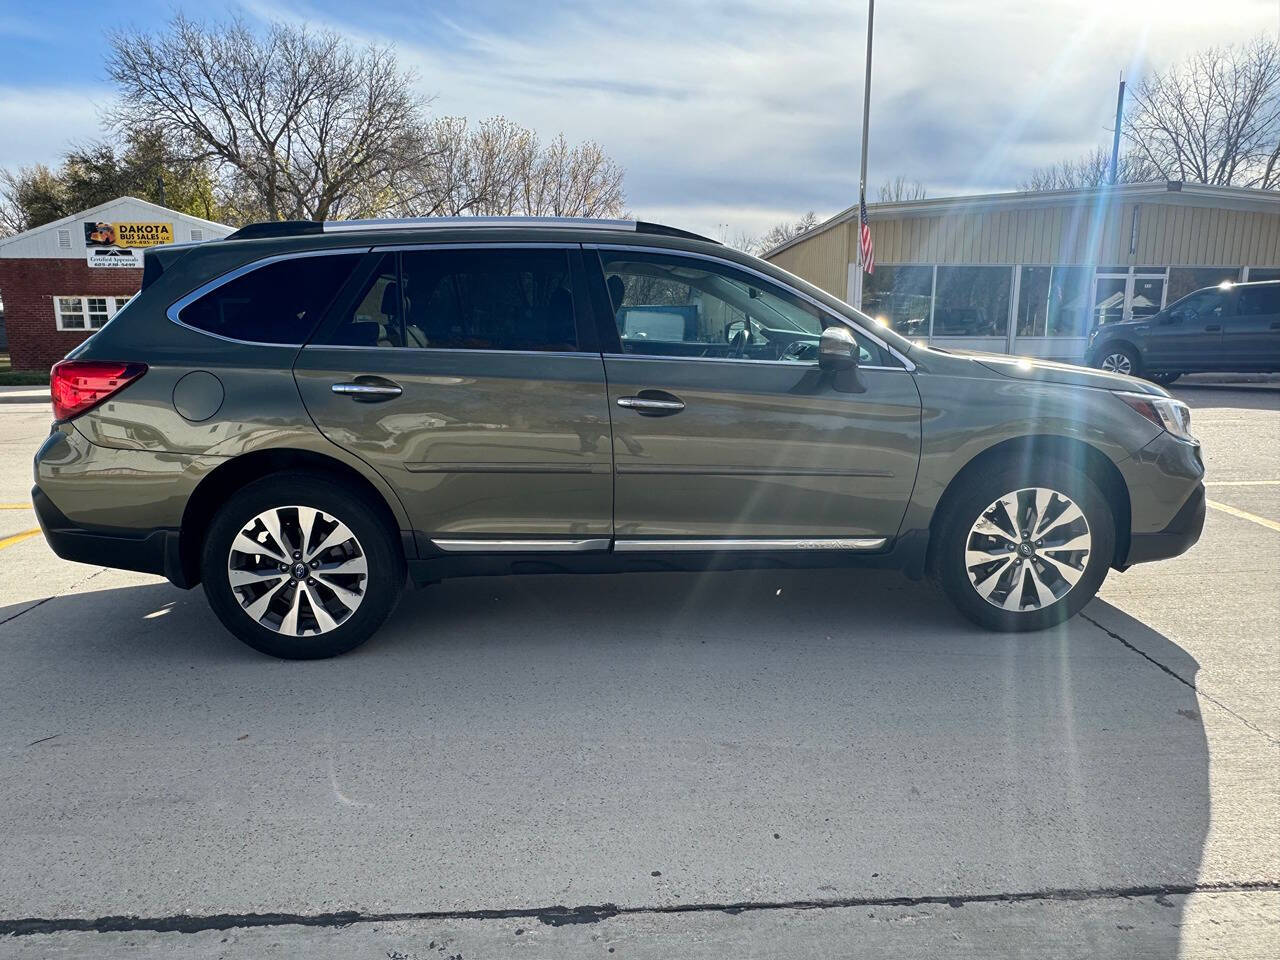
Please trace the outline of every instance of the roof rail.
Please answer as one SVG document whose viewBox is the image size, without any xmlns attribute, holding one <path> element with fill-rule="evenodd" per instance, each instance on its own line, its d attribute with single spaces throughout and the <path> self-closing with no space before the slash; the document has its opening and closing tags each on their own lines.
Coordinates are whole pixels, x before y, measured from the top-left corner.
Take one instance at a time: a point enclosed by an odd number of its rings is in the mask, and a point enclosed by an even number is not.
<svg viewBox="0 0 1280 960">
<path fill-rule="evenodd" d="M 651 222 L 641 221 L 636 221 L 635 226 L 636 231 L 640 233 L 669 236 L 719 244 L 719 241 L 685 230 Z"/>
<path fill-rule="evenodd" d="M 565 217 L 489 216 L 460 216 L 456 217 L 434 217 L 325 221 L 323 225 L 324 232 L 337 233 L 378 230 L 434 229 L 496 227 L 517 227 L 534 226 L 548 228 L 609 230 L 636 230 L 636 221 Z"/>
<path fill-rule="evenodd" d="M 498 216 L 464 216 L 323 221 L 301 220 L 255 223 L 241 228 L 226 238 L 230 240 L 256 239 L 329 233 L 341 233 L 386 230 L 435 229 L 498 227 L 527 227 L 623 231 L 678 237 L 715 243 L 709 238 L 676 228 L 644 221 L 566 217 Z"/>
<path fill-rule="evenodd" d="M 224 239 L 231 240 L 255 239 L 316 234 L 322 233 L 324 225 L 320 221 L 308 220 L 289 220 L 252 223 L 239 229 Z"/>
</svg>

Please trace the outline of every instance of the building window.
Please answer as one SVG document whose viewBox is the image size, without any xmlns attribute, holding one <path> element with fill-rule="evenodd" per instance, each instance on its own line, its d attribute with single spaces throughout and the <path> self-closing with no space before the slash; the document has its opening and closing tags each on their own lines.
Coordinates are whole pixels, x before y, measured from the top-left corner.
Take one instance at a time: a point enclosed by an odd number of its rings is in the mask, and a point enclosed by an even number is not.
<svg viewBox="0 0 1280 960">
<path fill-rule="evenodd" d="M 1089 267 L 1022 267 L 1020 276 L 1018 306 L 1016 316 L 1016 332 L 1018 337 L 1085 337 L 1089 330 L 1092 271 Z"/>
<path fill-rule="evenodd" d="M 1012 270 L 1008 267 L 964 267 L 938 266 L 937 271 L 932 335 L 936 337 L 965 336 L 984 337 L 1006 337 L 1008 330 Z"/>
<path fill-rule="evenodd" d="M 57 330 L 73 331 L 98 330 L 132 299 L 132 295 L 118 296 L 103 296 L 70 295 L 53 297 Z"/>
<path fill-rule="evenodd" d="M 1250 282 L 1259 281 L 1267 281 L 1280 280 L 1280 268 L 1249 267 L 1248 279 Z"/>
<path fill-rule="evenodd" d="M 1019 293 L 1016 317 L 1016 334 L 1020 337 L 1041 337 L 1046 335 L 1047 315 L 1052 268 L 1048 267 L 1033 267 L 1023 266 L 1020 272 Z"/>
<path fill-rule="evenodd" d="M 1135 275 L 1133 282 L 1132 294 L 1130 300 L 1130 317 L 1135 318 L 1143 318 L 1153 316 L 1160 311 L 1164 294 L 1165 280 L 1163 276 L 1157 277 Z"/>
<path fill-rule="evenodd" d="M 1197 289 L 1218 285 L 1223 282 L 1237 282 L 1240 278 L 1240 268 L 1232 267 L 1213 267 L 1205 268 L 1183 267 L 1170 267 L 1166 302 L 1171 304 Z"/>
<path fill-rule="evenodd" d="M 1089 334 L 1091 314 L 1091 288 L 1094 273 L 1087 267 L 1053 267 L 1047 312 L 1047 335 L 1051 337 L 1085 337 Z"/>
<path fill-rule="evenodd" d="M 923 337 L 928 335 L 933 293 L 933 266 L 879 266 L 874 274 L 864 277 L 863 311 L 885 325 L 908 337 Z"/>
</svg>

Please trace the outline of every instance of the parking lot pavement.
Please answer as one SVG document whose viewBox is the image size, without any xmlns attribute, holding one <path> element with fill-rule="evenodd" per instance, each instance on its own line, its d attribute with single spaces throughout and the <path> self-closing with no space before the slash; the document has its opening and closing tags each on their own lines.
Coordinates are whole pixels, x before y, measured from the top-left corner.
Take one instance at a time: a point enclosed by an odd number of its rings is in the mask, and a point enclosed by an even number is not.
<svg viewBox="0 0 1280 960">
<path fill-rule="evenodd" d="M 1280 492 L 1280 391 L 1185 388 L 1207 456 L 1212 507 L 1201 543 L 1184 557 L 1110 576 L 1100 598 L 1068 625 L 1037 635 L 987 635 L 962 620 L 929 588 L 883 572 L 771 572 L 453 581 L 410 594 L 374 641 L 338 661 L 287 664 L 262 657 L 225 635 L 202 600 L 150 577 L 61 563 L 36 536 L 0 549 L 0 810 L 4 810 L 0 918 L 0 956 L 674 956 L 846 955 L 851 949 L 879 956 L 1274 956 L 1280 953 L 1280 715 L 1276 697 L 1280 656 Z M 22 502 L 29 486 L 29 455 L 48 425 L 44 410 L 0 409 L 0 502 Z M 0 512 L 4 532 L 32 523 L 29 512 Z"/>
</svg>

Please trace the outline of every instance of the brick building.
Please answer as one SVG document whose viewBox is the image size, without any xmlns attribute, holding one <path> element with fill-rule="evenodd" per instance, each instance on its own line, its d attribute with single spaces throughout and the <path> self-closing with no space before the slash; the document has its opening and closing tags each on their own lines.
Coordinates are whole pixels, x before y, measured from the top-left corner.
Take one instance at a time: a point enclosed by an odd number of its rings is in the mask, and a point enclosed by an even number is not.
<svg viewBox="0 0 1280 960">
<path fill-rule="evenodd" d="M 232 228 L 131 197 L 123 197 L 11 237 L 0 239 L 0 297 L 3 301 L 12 368 L 16 370 L 45 370 L 108 321 L 140 288 L 142 251 L 149 246 L 198 242 L 227 236 Z"/>
</svg>

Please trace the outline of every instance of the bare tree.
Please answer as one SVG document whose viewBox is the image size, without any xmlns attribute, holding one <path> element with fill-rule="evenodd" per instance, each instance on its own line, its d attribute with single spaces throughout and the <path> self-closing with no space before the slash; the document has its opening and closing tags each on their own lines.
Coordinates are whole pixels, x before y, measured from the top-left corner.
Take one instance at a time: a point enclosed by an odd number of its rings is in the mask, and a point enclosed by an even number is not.
<svg viewBox="0 0 1280 960">
<path fill-rule="evenodd" d="M 427 157 L 422 101 L 412 93 L 413 75 L 400 68 L 391 50 L 383 47 L 352 48 L 340 35 L 276 23 L 259 36 L 238 20 L 210 27 L 177 14 L 163 33 L 114 32 L 106 71 L 121 93 L 108 118 L 121 131 L 155 130 L 187 149 L 189 160 L 212 162 L 228 190 L 245 192 L 240 206 L 271 219 L 352 217 L 377 213 L 377 203 L 396 189 L 398 181 L 421 167 Z"/>
<path fill-rule="evenodd" d="M 544 145 L 534 131 L 501 117 L 491 118 L 471 127 L 463 117 L 442 117 L 429 124 L 427 134 L 427 161 L 399 185 L 393 206 L 401 215 L 501 215 L 617 217 L 624 215 L 623 171 L 593 140 L 570 146 L 562 134 Z"/>
<path fill-rule="evenodd" d="M 13 171 L 0 170 L 0 236 L 18 233 L 65 216 L 74 209 L 67 209 L 64 185 L 56 173 L 43 163 Z"/>
<path fill-rule="evenodd" d="M 720 242 L 725 245 L 752 254 L 757 254 L 763 251 L 760 237 L 743 229 L 731 230 L 729 223 L 720 223 L 717 228 L 717 235 Z"/>
<path fill-rule="evenodd" d="M 919 180 L 908 180 L 905 175 L 900 175 L 880 186 L 878 193 L 879 202 L 897 202 L 921 200 L 926 198 L 927 192 L 925 185 Z"/>
<path fill-rule="evenodd" d="M 811 210 L 795 221 L 785 221 L 773 226 L 758 239 L 757 246 L 760 252 L 766 252 L 811 229 L 818 224 L 819 219 L 815 211 Z"/>
<path fill-rule="evenodd" d="M 1123 136 L 1132 151 L 1148 162 L 1160 178 L 1218 185 L 1233 185 L 1280 189 L 1280 43 L 1261 35 L 1241 46 L 1211 47 L 1190 56 L 1179 65 L 1147 76 L 1134 89 Z"/>
<path fill-rule="evenodd" d="M 1280 189 L 1280 42 L 1259 36 L 1243 46 L 1209 47 L 1166 70 L 1151 73 L 1132 88 L 1122 134 L 1127 150 L 1120 158 L 1117 181 L 1123 183 L 1175 180 L 1198 183 Z M 1108 182 L 1110 151 L 1101 146 L 1079 158 L 1036 169 L 1019 186 L 1026 190 L 1051 190 L 1098 186 Z"/>
<path fill-rule="evenodd" d="M 1096 187 L 1109 183 L 1110 163 L 1110 149 L 1100 146 L 1074 160 L 1067 160 L 1034 169 L 1028 177 L 1019 183 L 1019 189 L 1029 191 L 1046 191 Z M 1130 153 L 1120 156 L 1117 182 L 1124 183 L 1149 182 L 1161 179 L 1159 172 L 1142 156 Z"/>
</svg>

